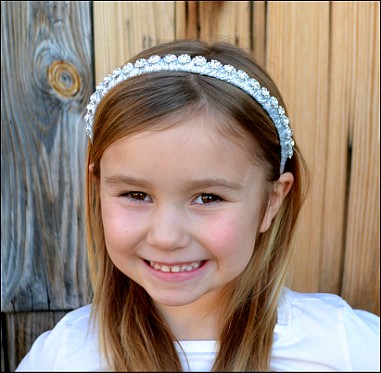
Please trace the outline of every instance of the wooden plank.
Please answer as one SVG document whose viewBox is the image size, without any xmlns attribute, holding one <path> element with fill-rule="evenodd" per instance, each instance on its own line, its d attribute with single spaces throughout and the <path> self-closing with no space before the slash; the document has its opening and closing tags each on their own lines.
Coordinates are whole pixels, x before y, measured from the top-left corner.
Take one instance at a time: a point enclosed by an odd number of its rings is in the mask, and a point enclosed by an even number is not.
<svg viewBox="0 0 381 373">
<path fill-rule="evenodd" d="M 176 39 L 199 39 L 199 32 L 198 9 L 198 1 L 176 1 L 175 10 L 176 17 L 175 20 L 175 33 Z"/>
<path fill-rule="evenodd" d="M 45 310 L 73 309 L 86 303 L 87 277 L 84 212 L 84 189 L 83 185 L 87 137 L 83 129 L 83 117 L 85 104 L 92 90 L 90 6 L 88 2 L 1 2 L 2 92 L 1 96 L 2 108 L 1 116 L 2 124 L 1 212 L 2 250 L 2 311 Z"/>
<path fill-rule="evenodd" d="M 266 1 L 255 1 L 251 3 L 253 8 L 252 15 L 253 26 L 252 35 L 253 54 L 256 60 L 261 66 L 265 67 L 266 45 Z"/>
<path fill-rule="evenodd" d="M 337 69 L 341 68 L 346 78 L 342 101 L 347 103 L 345 107 L 346 116 L 350 129 L 347 140 L 348 146 L 351 150 L 351 160 L 349 174 L 349 184 L 345 260 L 342 294 L 354 307 L 364 308 L 380 315 L 380 208 L 380 55 L 380 2 L 332 2 L 332 13 L 335 32 L 333 42 L 339 53 L 346 49 L 340 59 L 336 60 Z"/>
<path fill-rule="evenodd" d="M 251 26 L 250 22 L 251 12 L 251 4 L 247 1 L 242 1 L 238 2 L 232 1 L 192 1 L 188 2 L 176 2 L 176 39 L 198 39 L 211 42 L 224 40 L 239 45 L 248 50 L 251 48 Z"/>
<path fill-rule="evenodd" d="M 26 312 L 2 314 L 2 336 L 5 347 L 5 357 L 2 371 L 14 372 L 16 368 L 31 347 L 36 338 L 44 332 L 53 328 L 56 323 L 68 312 L 60 311 L 46 311 L 42 312 Z"/>
<path fill-rule="evenodd" d="M 311 171 L 312 181 L 308 197 L 302 210 L 296 235 L 295 244 L 296 257 L 295 259 L 293 289 L 301 291 L 315 291 L 319 290 L 321 271 L 321 258 L 325 255 L 334 255 L 334 253 L 325 251 L 322 238 L 323 206 L 325 187 L 325 167 L 327 162 L 328 114 L 328 96 L 329 88 L 327 84 L 329 68 L 329 2 L 268 2 L 267 9 L 267 23 L 266 66 L 279 88 L 285 100 L 296 141 L 305 157 Z"/>
<path fill-rule="evenodd" d="M 102 81 L 104 76 L 112 72 L 118 66 L 123 64 L 134 55 L 144 49 L 163 42 L 172 41 L 175 37 L 175 2 L 171 1 L 159 2 L 146 1 L 108 2 L 95 1 L 93 5 L 94 27 L 94 50 L 96 83 Z"/>
<path fill-rule="evenodd" d="M 351 47 L 352 42 L 348 27 L 346 17 L 352 17 L 352 11 L 348 8 L 347 3 L 342 1 L 344 13 L 333 12 L 331 7 L 330 65 L 329 92 L 329 108 L 327 148 L 327 161 L 325 165 L 326 170 L 324 204 L 322 226 L 322 242 L 324 252 L 321 259 L 321 273 L 319 291 L 341 294 L 342 280 L 344 266 L 346 218 L 347 212 L 347 175 L 350 164 L 350 150 L 348 146 L 348 138 L 350 130 L 351 117 L 351 111 L 348 105 L 348 85 L 352 84 L 349 79 L 353 72 L 351 66 L 356 57 L 354 51 Z"/>
<path fill-rule="evenodd" d="M 199 8 L 200 39 L 207 41 L 224 40 L 238 45 L 246 49 L 250 49 L 251 45 L 250 20 L 250 2 L 246 1 L 199 1 Z"/>
<path fill-rule="evenodd" d="M 7 372 L 11 370 L 9 370 L 8 357 L 6 360 L 6 355 L 5 348 L 7 345 L 7 343 L 4 335 L 4 338 L 3 335 L 5 328 L 5 314 L 1 313 L 1 351 L 0 364 L 1 372 Z"/>
</svg>

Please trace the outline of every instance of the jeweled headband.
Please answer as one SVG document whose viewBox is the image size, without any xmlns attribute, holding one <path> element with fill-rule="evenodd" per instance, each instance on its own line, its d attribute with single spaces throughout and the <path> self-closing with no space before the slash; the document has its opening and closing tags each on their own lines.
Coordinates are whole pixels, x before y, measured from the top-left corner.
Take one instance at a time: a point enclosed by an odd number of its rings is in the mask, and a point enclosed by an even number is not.
<svg viewBox="0 0 381 373">
<path fill-rule="evenodd" d="M 135 76 L 147 73 L 169 71 L 177 71 L 194 73 L 209 76 L 229 83 L 240 88 L 254 98 L 263 108 L 268 114 L 272 120 L 277 130 L 281 148 L 281 155 L 280 174 L 284 173 L 284 169 L 287 159 L 292 157 L 294 143 L 288 117 L 285 114 L 285 110 L 278 104 L 278 100 L 272 96 L 265 87 L 261 87 L 257 80 L 251 77 L 242 70 L 236 70 L 232 65 L 224 65 L 216 60 L 207 61 L 205 57 L 201 56 L 197 56 L 193 58 L 187 54 L 183 54 L 178 56 L 170 54 L 163 57 L 156 55 L 151 56 L 147 59 L 140 59 L 133 63 L 127 63 L 122 68 L 118 68 L 104 78 L 104 81 L 97 86 L 95 91 L 90 98 L 85 117 L 86 125 L 86 132 L 92 142 L 93 134 L 93 120 L 94 114 L 99 103 L 106 93 L 119 83 Z"/>
</svg>

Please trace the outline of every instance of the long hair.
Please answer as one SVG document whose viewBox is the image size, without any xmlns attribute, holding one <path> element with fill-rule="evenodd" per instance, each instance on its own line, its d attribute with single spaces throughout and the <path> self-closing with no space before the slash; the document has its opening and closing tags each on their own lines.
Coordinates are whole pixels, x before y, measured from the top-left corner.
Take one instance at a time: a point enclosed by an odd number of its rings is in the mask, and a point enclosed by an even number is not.
<svg viewBox="0 0 381 373">
<path fill-rule="evenodd" d="M 93 130 L 93 143 L 88 145 L 88 164 L 93 166 L 93 178 L 87 174 L 87 214 L 88 252 L 93 294 L 92 320 L 98 325 L 101 349 L 109 364 L 110 369 L 118 371 L 181 371 L 182 367 L 174 345 L 175 337 L 155 307 L 145 290 L 118 270 L 108 256 L 103 229 L 99 194 L 100 160 L 106 148 L 122 137 L 148 130 L 163 130 L 169 119 L 181 113 L 182 118 L 208 112 L 219 116 L 220 131 L 234 141 L 252 145 L 253 155 L 262 161 L 269 182 L 279 179 L 280 155 L 280 145 L 274 124 L 260 105 L 246 93 L 228 83 L 213 78 L 185 72 L 157 72 L 134 77 L 118 84 L 101 101 L 96 111 Z M 221 301 L 223 318 L 219 318 L 218 336 L 219 348 L 213 367 L 213 371 L 269 371 L 274 329 L 276 323 L 278 302 L 282 289 L 286 283 L 289 264 L 292 253 L 291 243 L 296 222 L 304 198 L 307 172 L 304 161 L 296 144 L 293 157 L 287 161 L 285 171 L 293 173 L 294 183 L 267 232 L 258 234 L 251 259 L 244 271 L 224 288 Z M 282 97 L 270 76 L 244 50 L 223 41 L 209 45 L 205 42 L 184 40 L 163 44 L 149 49 L 134 57 L 131 61 L 153 55 L 178 54 L 187 53 L 192 57 L 200 55 L 243 70 L 257 79 L 285 109 Z"/>
</svg>

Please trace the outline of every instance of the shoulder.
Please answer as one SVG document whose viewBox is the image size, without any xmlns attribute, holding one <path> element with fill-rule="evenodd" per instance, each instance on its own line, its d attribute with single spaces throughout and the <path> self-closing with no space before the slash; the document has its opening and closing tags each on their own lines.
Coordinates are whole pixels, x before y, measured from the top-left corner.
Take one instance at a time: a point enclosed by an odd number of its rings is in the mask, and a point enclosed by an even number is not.
<svg viewBox="0 0 381 373">
<path fill-rule="evenodd" d="M 361 325 L 363 331 L 370 331 L 379 335 L 380 317 L 367 311 L 352 308 L 343 298 L 335 294 L 323 293 L 302 293 L 293 291 L 289 289 L 285 289 L 283 296 L 284 308 L 288 308 L 288 316 L 293 318 L 294 321 L 306 319 L 317 324 L 322 328 L 325 325 L 333 324 L 342 326 L 348 329 Z M 283 315 L 287 315 L 287 312 L 283 312 Z"/>
<path fill-rule="evenodd" d="M 28 353 L 17 367 L 16 371 L 91 371 L 102 370 L 98 349 L 98 340 L 96 330 L 92 328 L 90 321 L 91 304 L 70 312 L 61 319 L 52 330 L 47 331 L 39 336 L 34 343 Z"/>
<path fill-rule="evenodd" d="M 274 350 L 281 358 L 281 364 L 289 364 L 291 360 L 308 370 L 358 370 L 379 371 L 380 344 L 379 340 L 380 332 L 380 318 L 376 315 L 366 311 L 353 309 L 344 299 L 335 294 L 317 293 L 300 293 L 286 289 L 281 297 L 278 313 L 278 322 L 275 329 L 275 337 Z"/>
</svg>

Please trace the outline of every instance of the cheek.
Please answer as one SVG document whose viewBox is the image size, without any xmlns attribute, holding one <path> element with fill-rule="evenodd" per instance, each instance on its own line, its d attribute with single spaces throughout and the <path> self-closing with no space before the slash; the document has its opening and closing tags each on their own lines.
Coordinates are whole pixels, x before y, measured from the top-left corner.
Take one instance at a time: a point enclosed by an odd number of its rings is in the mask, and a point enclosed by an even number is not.
<svg viewBox="0 0 381 373">
<path fill-rule="evenodd" d="M 107 205 L 102 207 L 102 216 L 106 245 L 108 251 L 123 251 L 127 249 L 135 243 L 139 234 L 139 226 L 140 226 L 138 217 L 134 215 L 134 217 L 130 214 L 126 214 L 126 211 L 118 205 Z"/>
<path fill-rule="evenodd" d="M 212 221 L 207 227 L 207 235 L 209 238 L 211 243 L 210 248 L 218 255 L 228 256 L 232 254 L 239 254 L 243 259 L 251 256 L 254 247 L 255 239 L 255 227 L 244 222 L 236 217 L 226 216 L 220 216 Z"/>
</svg>

